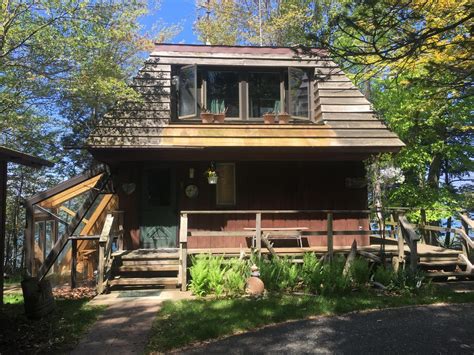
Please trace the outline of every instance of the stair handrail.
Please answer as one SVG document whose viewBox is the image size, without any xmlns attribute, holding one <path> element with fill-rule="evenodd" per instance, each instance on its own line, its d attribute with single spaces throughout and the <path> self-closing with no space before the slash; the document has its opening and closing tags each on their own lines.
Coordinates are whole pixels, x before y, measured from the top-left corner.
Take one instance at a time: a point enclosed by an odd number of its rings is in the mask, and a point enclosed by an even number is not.
<svg viewBox="0 0 474 355">
<path fill-rule="evenodd" d="M 410 250 L 410 268 L 413 272 L 417 270 L 418 264 L 418 260 L 417 243 L 422 238 L 416 233 L 414 225 L 408 222 L 407 217 L 401 214 L 398 218 L 400 225 L 401 234 L 403 237 Z"/>
<path fill-rule="evenodd" d="M 99 239 L 99 256 L 98 265 L 97 286 L 97 290 L 98 294 L 102 294 L 107 287 L 110 277 L 112 246 L 117 233 L 114 233 L 114 227 L 118 224 L 116 223 L 117 219 L 113 213 L 107 213 L 102 230 Z M 120 232 L 121 227 L 117 228 Z"/>
</svg>

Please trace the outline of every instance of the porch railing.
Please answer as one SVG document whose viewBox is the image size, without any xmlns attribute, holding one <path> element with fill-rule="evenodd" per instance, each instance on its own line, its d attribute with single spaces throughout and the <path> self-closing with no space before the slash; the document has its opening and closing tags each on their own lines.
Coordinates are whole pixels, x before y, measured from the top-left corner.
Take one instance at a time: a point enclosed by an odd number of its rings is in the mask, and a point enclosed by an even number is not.
<svg viewBox="0 0 474 355">
<path fill-rule="evenodd" d="M 334 236 L 339 235 L 369 235 L 374 232 L 370 230 L 334 230 L 334 215 L 343 214 L 358 214 L 368 217 L 371 212 L 370 210 L 202 210 L 200 211 L 180 211 L 180 218 L 179 239 L 180 257 L 179 279 L 183 292 L 187 287 L 187 269 L 188 247 L 188 237 L 193 236 L 197 237 L 201 236 L 224 237 L 240 236 L 249 237 L 255 237 L 255 250 L 260 256 L 262 249 L 262 240 L 269 247 L 268 243 L 263 236 L 262 229 L 262 215 L 288 214 L 324 214 L 326 217 L 326 230 L 307 230 L 301 231 L 301 236 L 326 236 L 327 240 L 327 257 L 332 260 L 334 253 Z M 194 215 L 231 215 L 255 215 L 255 223 L 254 231 L 237 230 L 231 231 L 189 231 L 189 216 Z"/>
</svg>

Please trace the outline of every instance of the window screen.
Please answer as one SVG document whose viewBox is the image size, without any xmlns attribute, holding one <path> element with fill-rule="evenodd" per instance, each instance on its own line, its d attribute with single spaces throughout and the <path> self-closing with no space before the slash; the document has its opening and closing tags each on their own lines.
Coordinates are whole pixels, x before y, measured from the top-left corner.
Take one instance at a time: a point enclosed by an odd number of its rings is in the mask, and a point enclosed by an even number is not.
<svg viewBox="0 0 474 355">
<path fill-rule="evenodd" d="M 217 165 L 218 181 L 217 186 L 216 205 L 235 205 L 236 201 L 235 176 L 235 164 L 231 163 L 221 163 Z"/>
</svg>

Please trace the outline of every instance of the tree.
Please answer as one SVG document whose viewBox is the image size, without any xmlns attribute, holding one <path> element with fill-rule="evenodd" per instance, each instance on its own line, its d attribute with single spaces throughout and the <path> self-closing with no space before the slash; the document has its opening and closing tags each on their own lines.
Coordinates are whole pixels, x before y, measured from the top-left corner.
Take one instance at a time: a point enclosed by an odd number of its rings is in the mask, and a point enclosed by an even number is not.
<svg viewBox="0 0 474 355">
<path fill-rule="evenodd" d="M 120 1 L 98 0 L 91 1 L 69 0 L 8 0 L 1 3 L 0 10 L 0 142 L 5 145 L 55 161 L 55 169 L 39 172 L 27 170 L 13 165 L 9 166 L 10 181 L 8 207 L 9 211 L 7 261 L 14 265 L 19 257 L 18 244 L 23 224 L 22 215 L 17 213 L 22 196 L 29 196 L 83 170 L 91 164 L 91 160 L 84 150 L 63 150 L 63 143 L 81 148 L 85 138 L 103 112 L 119 101 L 136 100 L 138 96 L 128 85 L 128 81 L 141 63 L 143 54 L 156 41 L 164 40 L 176 32 L 176 26 L 167 27 L 163 22 L 150 33 L 144 33 L 137 19 L 147 13 L 150 4 L 145 0 Z"/>
<path fill-rule="evenodd" d="M 330 37 L 332 33 L 327 21 L 344 9 L 345 0 L 200 0 L 196 2 L 199 9 L 199 17 L 194 26 L 200 40 L 205 43 L 225 45 L 262 45 L 285 46 L 301 45 L 316 46 Z"/>
</svg>

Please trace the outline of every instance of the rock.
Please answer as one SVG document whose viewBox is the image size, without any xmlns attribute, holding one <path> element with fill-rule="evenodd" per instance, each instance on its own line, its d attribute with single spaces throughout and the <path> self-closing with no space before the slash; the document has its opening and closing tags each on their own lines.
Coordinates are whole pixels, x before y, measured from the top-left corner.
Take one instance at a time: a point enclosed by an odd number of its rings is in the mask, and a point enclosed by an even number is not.
<svg viewBox="0 0 474 355">
<path fill-rule="evenodd" d="M 259 296 L 263 294 L 264 290 L 264 284 L 262 280 L 260 278 L 252 276 L 247 279 L 246 284 L 246 293 L 253 296 Z"/>
</svg>

